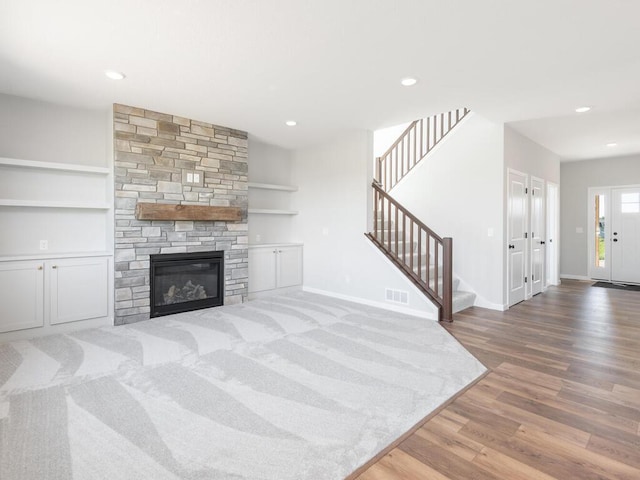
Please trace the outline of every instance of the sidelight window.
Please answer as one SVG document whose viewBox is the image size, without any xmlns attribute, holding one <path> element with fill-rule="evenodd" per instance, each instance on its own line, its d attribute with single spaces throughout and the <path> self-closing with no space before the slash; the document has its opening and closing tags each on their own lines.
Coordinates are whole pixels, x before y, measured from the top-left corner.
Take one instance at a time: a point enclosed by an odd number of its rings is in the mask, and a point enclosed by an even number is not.
<svg viewBox="0 0 640 480">
<path fill-rule="evenodd" d="M 606 229 L 606 224 L 607 220 L 605 216 L 605 195 L 595 195 L 595 213 L 594 217 L 595 227 L 595 236 L 594 240 L 595 244 L 595 257 L 594 261 L 596 267 L 605 267 L 606 255 L 606 239 L 605 235 Z"/>
</svg>

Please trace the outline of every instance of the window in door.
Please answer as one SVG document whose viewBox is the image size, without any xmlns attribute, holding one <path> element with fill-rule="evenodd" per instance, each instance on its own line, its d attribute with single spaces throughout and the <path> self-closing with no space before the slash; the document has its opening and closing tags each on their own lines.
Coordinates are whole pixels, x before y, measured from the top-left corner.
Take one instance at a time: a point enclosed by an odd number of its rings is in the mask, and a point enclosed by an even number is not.
<svg viewBox="0 0 640 480">
<path fill-rule="evenodd" d="M 640 193 L 621 193 L 621 213 L 640 213 Z"/>
</svg>

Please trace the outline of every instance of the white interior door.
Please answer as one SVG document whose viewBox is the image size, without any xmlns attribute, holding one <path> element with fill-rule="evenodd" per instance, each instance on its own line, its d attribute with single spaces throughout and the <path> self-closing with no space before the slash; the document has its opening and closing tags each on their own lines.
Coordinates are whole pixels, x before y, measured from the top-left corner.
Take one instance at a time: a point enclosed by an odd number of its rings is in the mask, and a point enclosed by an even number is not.
<svg viewBox="0 0 640 480">
<path fill-rule="evenodd" d="M 535 177 L 531 177 L 531 215 L 530 219 L 531 223 L 530 249 L 531 295 L 535 295 L 542 292 L 544 280 L 545 246 L 545 200 L 544 181 Z"/>
<path fill-rule="evenodd" d="M 612 202 L 611 255 L 612 262 L 611 269 L 611 280 L 618 282 L 640 283 L 640 187 L 629 187 L 612 189 Z"/>
<path fill-rule="evenodd" d="M 560 285 L 559 274 L 558 238 L 559 226 L 559 192 L 558 185 L 547 182 L 547 207 L 546 254 L 546 285 Z"/>
<path fill-rule="evenodd" d="M 524 300 L 526 295 L 525 286 L 526 267 L 525 257 L 526 253 L 525 244 L 526 227 L 527 221 L 527 175 L 509 170 L 508 175 L 508 275 L 509 282 L 508 287 L 508 304 L 511 306 Z"/>
<path fill-rule="evenodd" d="M 588 273 L 590 278 L 609 281 L 611 278 L 611 265 L 612 261 L 611 254 L 611 188 L 589 188 L 588 195 L 589 202 L 588 245 Z"/>
</svg>

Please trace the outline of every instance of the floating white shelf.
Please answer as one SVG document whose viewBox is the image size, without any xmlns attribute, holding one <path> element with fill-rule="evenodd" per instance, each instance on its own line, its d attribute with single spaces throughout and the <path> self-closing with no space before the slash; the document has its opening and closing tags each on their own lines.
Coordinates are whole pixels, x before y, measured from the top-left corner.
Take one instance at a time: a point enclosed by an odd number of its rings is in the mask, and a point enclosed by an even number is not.
<svg viewBox="0 0 640 480">
<path fill-rule="evenodd" d="M 5 199 L 0 199 L 0 206 L 13 207 L 47 208 L 81 209 L 100 210 L 110 210 L 110 205 L 106 203 L 96 203 L 98 202 L 88 203 L 85 202 L 81 203 L 74 202 L 27 200 Z"/>
<path fill-rule="evenodd" d="M 113 256 L 113 252 L 105 251 L 89 251 L 85 252 L 48 253 L 36 254 L 8 255 L 0 255 L 0 262 L 11 261 L 40 260 L 66 258 L 102 257 L 109 257 Z"/>
<path fill-rule="evenodd" d="M 279 242 L 277 243 L 261 243 L 249 244 L 248 247 L 249 249 L 260 248 L 287 247 L 292 246 L 303 246 L 303 243 L 299 242 Z"/>
<path fill-rule="evenodd" d="M 261 214 L 284 215 L 297 215 L 298 211 L 291 210 L 269 209 L 255 209 L 249 208 L 248 211 L 249 214 Z"/>
<path fill-rule="evenodd" d="M 249 188 L 258 189 L 273 190 L 286 191 L 293 192 L 298 190 L 298 186 L 286 185 L 273 184 L 263 183 L 249 182 L 248 185 Z"/>
<path fill-rule="evenodd" d="M 0 157 L 0 165 L 15 167 L 49 170 L 54 170 L 104 175 L 108 175 L 110 173 L 110 169 L 106 167 L 100 167 L 72 164 L 58 163 L 16 159 L 4 158 Z"/>
</svg>

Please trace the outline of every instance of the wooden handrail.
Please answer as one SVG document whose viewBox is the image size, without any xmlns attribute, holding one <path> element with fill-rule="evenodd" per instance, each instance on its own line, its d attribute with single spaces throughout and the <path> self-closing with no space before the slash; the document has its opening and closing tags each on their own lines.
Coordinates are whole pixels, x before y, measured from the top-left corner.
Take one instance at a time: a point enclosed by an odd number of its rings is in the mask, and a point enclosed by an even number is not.
<svg viewBox="0 0 640 480">
<path fill-rule="evenodd" d="M 439 114 L 412 122 L 384 154 L 377 158 L 376 178 L 386 191 L 389 191 L 403 178 L 456 126 L 462 121 L 471 110 L 464 108 L 460 108 L 449 112 Z"/>
<path fill-rule="evenodd" d="M 414 127 L 418 120 L 414 120 L 416 121 L 411 122 L 407 128 L 405 130 L 398 138 L 379 158 L 384 158 L 388 156 L 391 152 Z"/>
<path fill-rule="evenodd" d="M 432 237 L 436 239 L 440 242 L 443 242 L 443 238 L 438 235 L 425 224 L 421 221 L 413 214 L 407 209 L 398 202 L 388 193 L 382 188 L 378 182 L 374 181 L 372 184 L 373 189 L 377 192 L 384 198 L 389 200 L 393 204 L 408 217 L 418 226 L 427 232 Z"/>
<path fill-rule="evenodd" d="M 452 320 L 453 275 L 452 266 L 452 238 L 442 238 L 399 203 L 375 180 L 372 184 L 374 199 L 374 230 L 366 235 L 408 278 L 432 300 L 438 309 L 438 320 Z M 438 285 L 442 278 L 442 286 Z M 408 236 L 406 229 L 409 224 Z"/>
</svg>

